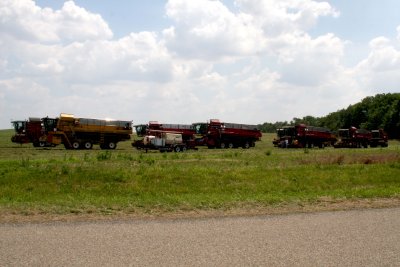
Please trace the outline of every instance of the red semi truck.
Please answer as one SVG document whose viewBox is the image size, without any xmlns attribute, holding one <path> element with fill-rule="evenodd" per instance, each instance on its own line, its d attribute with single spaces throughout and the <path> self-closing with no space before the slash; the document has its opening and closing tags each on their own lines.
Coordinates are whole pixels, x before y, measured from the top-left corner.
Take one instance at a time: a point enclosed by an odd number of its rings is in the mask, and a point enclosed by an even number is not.
<svg viewBox="0 0 400 267">
<path fill-rule="evenodd" d="M 369 131 L 365 129 L 358 129 L 355 127 L 351 127 L 347 129 L 339 129 L 338 132 L 339 139 L 338 140 L 333 147 L 338 148 L 358 148 L 363 147 L 367 148 L 371 141 L 372 136 L 370 131 Z"/>
<path fill-rule="evenodd" d="M 303 148 L 307 147 L 309 148 L 316 147 L 323 148 L 323 147 L 332 145 L 336 142 L 336 137 L 329 129 L 321 127 L 307 126 L 303 124 L 292 126 L 285 126 L 277 130 L 277 137 L 273 141 L 273 145 L 283 148 Z"/>
<path fill-rule="evenodd" d="M 255 142 L 260 140 L 262 136 L 261 131 L 257 129 L 257 126 L 253 125 L 230 123 L 225 123 L 221 122 L 217 119 L 212 119 L 207 123 L 194 123 L 193 125 L 196 130 L 196 134 L 202 135 L 203 143 L 209 147 L 207 148 L 235 148 L 240 147 L 246 148 L 255 147 Z"/>
</svg>

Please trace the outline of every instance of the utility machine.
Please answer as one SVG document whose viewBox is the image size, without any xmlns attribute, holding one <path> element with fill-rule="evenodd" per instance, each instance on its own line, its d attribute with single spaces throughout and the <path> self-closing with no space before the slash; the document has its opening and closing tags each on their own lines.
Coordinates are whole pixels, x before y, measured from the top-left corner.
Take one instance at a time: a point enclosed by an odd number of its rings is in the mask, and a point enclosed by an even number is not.
<svg viewBox="0 0 400 267">
<path fill-rule="evenodd" d="M 138 149 L 142 149 L 147 151 L 150 150 L 158 150 L 161 152 L 169 152 L 173 151 L 178 152 L 183 152 L 187 150 L 187 144 L 183 141 L 182 134 L 159 130 L 151 130 L 151 134 L 146 134 L 143 139 L 144 140 L 133 142 L 132 146 Z"/>
</svg>

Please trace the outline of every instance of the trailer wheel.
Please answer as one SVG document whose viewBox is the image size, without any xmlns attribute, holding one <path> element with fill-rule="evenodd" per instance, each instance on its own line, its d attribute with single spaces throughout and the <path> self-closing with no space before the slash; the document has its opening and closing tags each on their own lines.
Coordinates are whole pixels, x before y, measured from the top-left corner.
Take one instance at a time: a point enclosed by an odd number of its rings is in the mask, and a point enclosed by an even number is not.
<svg viewBox="0 0 400 267">
<path fill-rule="evenodd" d="M 178 146 L 177 145 L 174 149 L 175 152 L 180 152 L 181 150 L 182 149 Z"/>
<path fill-rule="evenodd" d="M 89 141 L 85 141 L 87 142 L 84 142 L 84 148 L 87 149 L 92 149 L 93 144 Z"/>
<path fill-rule="evenodd" d="M 228 145 L 229 150 L 230 149 L 234 148 L 233 142 L 232 144 L 231 141 Z"/>
<path fill-rule="evenodd" d="M 221 142 L 220 145 L 220 146 L 221 149 L 225 149 L 226 147 L 226 146 L 225 142 Z"/>
<path fill-rule="evenodd" d="M 182 152 L 186 152 L 187 149 L 186 146 L 183 146 L 182 148 Z"/>
<path fill-rule="evenodd" d="M 244 149 L 249 149 L 250 147 L 250 145 L 248 141 L 246 141 L 243 146 Z"/>
<path fill-rule="evenodd" d="M 108 145 L 108 149 L 116 149 L 117 144 L 114 142 L 109 142 Z"/>
<path fill-rule="evenodd" d="M 80 143 L 78 141 L 74 141 L 72 144 L 72 148 L 75 149 L 79 149 L 80 147 Z"/>
</svg>

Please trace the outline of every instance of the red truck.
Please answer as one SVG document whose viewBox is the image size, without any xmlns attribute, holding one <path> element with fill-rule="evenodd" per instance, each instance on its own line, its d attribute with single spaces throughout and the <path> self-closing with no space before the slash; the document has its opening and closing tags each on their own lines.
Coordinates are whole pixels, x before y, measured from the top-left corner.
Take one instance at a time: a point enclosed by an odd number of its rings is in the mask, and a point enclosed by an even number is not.
<svg viewBox="0 0 400 267">
<path fill-rule="evenodd" d="M 246 148 L 255 147 L 255 142 L 261 140 L 262 134 L 260 130 L 254 125 L 241 124 L 231 123 L 225 123 L 221 122 L 217 119 L 212 119 L 207 123 L 194 123 L 193 125 L 196 130 L 196 134 L 203 135 L 203 143 L 209 147 L 207 148 L 235 148 L 240 147 Z"/>
<path fill-rule="evenodd" d="M 42 120 L 39 118 L 29 118 L 29 120 L 21 121 L 12 121 L 13 126 L 16 133 L 11 137 L 11 141 L 15 143 L 23 144 L 28 143 L 32 143 L 34 147 L 42 147 L 51 146 L 51 144 L 45 141 L 41 141 L 41 138 L 44 134 L 44 129 L 42 124 Z"/>
<path fill-rule="evenodd" d="M 193 125 L 179 124 L 162 124 L 156 121 L 150 121 L 149 124 L 134 125 L 136 132 L 137 136 L 140 137 L 157 136 L 160 131 L 164 133 L 179 134 L 182 136 L 182 142 L 185 143 L 185 149 L 195 149 L 196 144 L 195 139 L 195 135 L 196 133 Z M 139 149 L 143 147 L 145 141 L 144 139 L 140 139 L 134 141 L 131 145 Z"/>
<path fill-rule="evenodd" d="M 355 127 L 351 127 L 347 129 L 339 129 L 338 132 L 339 139 L 338 140 L 333 147 L 338 148 L 359 148 L 363 147 L 367 148 L 371 141 L 372 136 L 370 131 L 369 131 L 365 129 L 358 129 Z"/>
<path fill-rule="evenodd" d="M 388 147 L 388 135 L 382 130 L 384 129 L 380 129 L 378 130 L 371 130 L 371 134 L 370 147 L 375 147 L 379 146 L 384 147 Z"/>
<path fill-rule="evenodd" d="M 277 138 L 273 139 L 273 144 L 278 147 L 285 148 L 302 148 L 309 147 L 307 148 L 317 147 L 322 148 L 326 146 L 329 146 L 334 144 L 336 140 L 336 136 L 327 128 L 311 126 L 307 126 L 303 124 L 292 126 L 284 126 L 283 128 L 277 129 Z"/>
</svg>

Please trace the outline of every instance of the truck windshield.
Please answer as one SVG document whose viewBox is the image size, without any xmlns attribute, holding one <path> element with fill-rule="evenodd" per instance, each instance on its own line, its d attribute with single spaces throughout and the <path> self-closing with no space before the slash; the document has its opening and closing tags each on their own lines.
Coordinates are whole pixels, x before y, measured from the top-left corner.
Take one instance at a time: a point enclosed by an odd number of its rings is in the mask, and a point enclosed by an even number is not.
<svg viewBox="0 0 400 267">
<path fill-rule="evenodd" d="M 380 138 L 380 132 L 378 131 L 371 131 L 372 135 L 372 138 Z"/>
<path fill-rule="evenodd" d="M 143 124 L 144 125 L 136 125 L 134 126 L 135 128 L 136 133 L 138 137 L 142 137 L 146 135 L 147 130 L 148 126 Z"/>
<path fill-rule="evenodd" d="M 12 123 L 16 133 L 20 133 L 24 131 L 25 130 L 26 122 L 24 121 L 13 121 Z"/>
<path fill-rule="evenodd" d="M 345 129 L 345 130 L 340 129 L 342 130 L 339 130 L 338 135 L 339 133 L 339 137 L 344 138 L 349 138 L 350 134 L 349 136 L 349 130 Z"/>
<path fill-rule="evenodd" d="M 44 128 L 46 132 L 50 131 L 54 131 L 57 127 L 57 119 L 49 118 L 44 118 L 42 119 Z"/>
<path fill-rule="evenodd" d="M 281 137 L 285 136 L 285 130 L 281 128 L 279 129 L 277 129 L 277 137 L 281 138 Z"/>
<path fill-rule="evenodd" d="M 207 133 L 207 123 L 196 123 L 194 124 L 193 124 L 196 134 L 200 134 L 203 135 Z"/>
<path fill-rule="evenodd" d="M 284 130 L 284 136 L 293 136 L 297 135 L 295 133 L 295 128 L 293 127 L 286 127 L 282 129 Z"/>
</svg>

